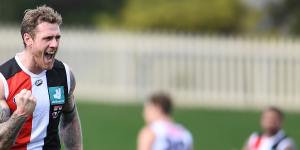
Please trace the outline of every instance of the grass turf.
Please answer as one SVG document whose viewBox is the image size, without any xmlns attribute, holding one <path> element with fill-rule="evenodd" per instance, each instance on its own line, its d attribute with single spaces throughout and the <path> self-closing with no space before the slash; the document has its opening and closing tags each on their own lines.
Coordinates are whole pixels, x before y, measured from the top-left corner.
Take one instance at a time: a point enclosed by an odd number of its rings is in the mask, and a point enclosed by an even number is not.
<svg viewBox="0 0 300 150">
<path fill-rule="evenodd" d="M 240 111 L 218 110 L 198 108 L 182 109 L 176 109 L 174 113 L 174 118 L 179 122 L 186 126 L 193 134 L 195 146 L 195 150 L 240 150 L 243 144 L 251 132 L 259 129 L 259 113 L 254 111 Z M 136 143 L 136 137 L 140 128 L 143 126 L 142 113 L 142 105 L 117 105 L 93 103 L 81 103 L 78 104 L 78 109 L 80 114 L 83 131 L 83 135 L 84 149 L 89 150 L 96 150 L 100 149 L 107 150 L 134 150 Z M 286 113 L 285 128 L 286 132 L 298 143 L 300 143 L 300 134 L 299 125 L 300 113 Z"/>
</svg>

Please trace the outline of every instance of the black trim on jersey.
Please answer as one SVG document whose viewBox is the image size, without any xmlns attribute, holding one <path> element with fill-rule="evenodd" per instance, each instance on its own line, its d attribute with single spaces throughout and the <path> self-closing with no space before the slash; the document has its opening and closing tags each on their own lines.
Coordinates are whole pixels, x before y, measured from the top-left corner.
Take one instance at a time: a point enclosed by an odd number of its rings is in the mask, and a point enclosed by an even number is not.
<svg viewBox="0 0 300 150">
<path fill-rule="evenodd" d="M 270 150 L 277 150 L 278 145 L 284 140 L 289 137 L 286 135 L 285 135 L 282 137 L 277 141 L 276 142 L 272 147 L 272 149 Z"/>
<path fill-rule="evenodd" d="M 49 124 L 48 123 L 47 131 L 47 135 L 44 140 L 44 143 L 43 150 L 60 150 L 61 148 L 59 136 L 58 130 L 59 132 L 59 124 L 62 111 L 64 104 L 61 104 L 51 105 L 51 99 L 50 101 Z M 54 64 L 53 69 L 46 72 L 47 82 L 48 87 L 64 86 L 64 88 L 65 104 L 68 99 L 68 91 L 67 76 L 66 71 L 64 65 L 61 61 L 55 60 Z M 61 110 L 54 110 L 56 106 L 61 108 Z M 58 115 L 55 118 L 54 115 Z"/>
<path fill-rule="evenodd" d="M 284 134 L 283 135 L 280 139 L 279 137 L 279 141 L 278 139 L 273 145 L 271 149 L 272 150 L 276 150 L 278 146 L 281 142 L 287 138 L 288 138 L 288 135 Z M 262 136 L 262 132 L 261 131 L 256 133 L 260 139 Z"/>
<path fill-rule="evenodd" d="M 6 80 L 7 80 L 13 76 L 17 73 L 21 71 L 22 70 L 18 64 L 17 63 L 15 59 L 16 58 L 12 58 L 0 66 L 0 72 L 2 73 Z"/>
</svg>

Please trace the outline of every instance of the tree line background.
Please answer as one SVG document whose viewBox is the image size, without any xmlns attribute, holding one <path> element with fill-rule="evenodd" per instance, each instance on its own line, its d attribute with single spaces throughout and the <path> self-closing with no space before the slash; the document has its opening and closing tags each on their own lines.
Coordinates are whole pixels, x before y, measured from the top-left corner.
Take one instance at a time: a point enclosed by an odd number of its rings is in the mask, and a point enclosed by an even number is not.
<svg viewBox="0 0 300 150">
<path fill-rule="evenodd" d="M 272 2 L 272 0 L 260 10 L 247 4 L 242 0 L 1 0 L 0 5 L 0 24 L 20 24 L 24 10 L 45 4 L 54 8 L 62 14 L 64 21 L 64 26 L 79 26 L 107 30 L 120 29 L 144 31 L 150 31 L 154 30 L 177 32 L 207 33 L 230 34 L 251 34 L 256 33 L 261 34 L 291 34 L 295 35 L 300 34 L 300 0 L 284 0 L 280 2 Z"/>
</svg>

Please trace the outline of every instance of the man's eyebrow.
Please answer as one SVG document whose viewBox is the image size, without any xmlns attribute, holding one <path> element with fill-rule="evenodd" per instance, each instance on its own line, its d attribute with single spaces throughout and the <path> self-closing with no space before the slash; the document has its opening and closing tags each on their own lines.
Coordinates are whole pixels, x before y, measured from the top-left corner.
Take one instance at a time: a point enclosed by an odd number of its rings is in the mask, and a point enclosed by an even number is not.
<svg viewBox="0 0 300 150">
<path fill-rule="evenodd" d="M 53 36 L 46 36 L 42 38 L 44 39 L 48 39 L 54 38 L 58 39 L 56 38 L 61 38 L 61 35 L 57 35 Z"/>
<path fill-rule="evenodd" d="M 47 36 L 43 37 L 43 39 L 50 39 L 54 37 L 52 36 Z"/>
</svg>

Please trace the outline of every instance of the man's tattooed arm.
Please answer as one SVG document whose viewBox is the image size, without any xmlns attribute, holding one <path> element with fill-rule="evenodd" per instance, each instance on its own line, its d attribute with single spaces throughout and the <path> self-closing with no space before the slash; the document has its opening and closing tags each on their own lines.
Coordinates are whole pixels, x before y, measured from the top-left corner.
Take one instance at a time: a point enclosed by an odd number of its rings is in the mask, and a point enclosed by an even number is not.
<svg viewBox="0 0 300 150">
<path fill-rule="evenodd" d="M 74 76 L 72 72 L 70 72 L 70 77 L 71 85 L 69 94 L 69 98 L 64 107 L 62 117 L 60 123 L 60 135 L 64 143 L 66 149 L 69 150 L 81 150 L 83 149 L 82 140 L 82 134 L 78 112 L 76 106 L 74 95 L 74 92 L 76 84 Z"/>
<path fill-rule="evenodd" d="M 0 80 L 0 150 L 6 150 L 10 148 L 13 144 L 14 143 L 19 132 L 19 131 L 23 125 L 26 120 L 26 117 L 22 114 L 17 113 L 19 112 L 14 112 L 11 116 L 10 111 L 10 110 L 5 100 L 4 99 L 4 91 L 2 82 Z"/>
<path fill-rule="evenodd" d="M 19 132 L 23 125 L 26 120 L 27 117 L 24 117 L 26 116 L 15 113 L 13 113 L 11 117 L 4 122 L 0 123 L 0 150 L 6 150 L 10 148 L 13 144 L 14 143 Z M 2 108 L 2 117 L 4 114 L 4 119 L 8 118 L 6 117 L 3 111 L 4 109 L 6 112 L 10 111 Z M 0 100 L 0 101 L 4 101 L 2 100 Z"/>
<path fill-rule="evenodd" d="M 8 106 L 5 101 L 6 100 L 0 100 L 0 123 L 6 122 L 8 120 L 10 116 L 10 110 Z"/>
</svg>

